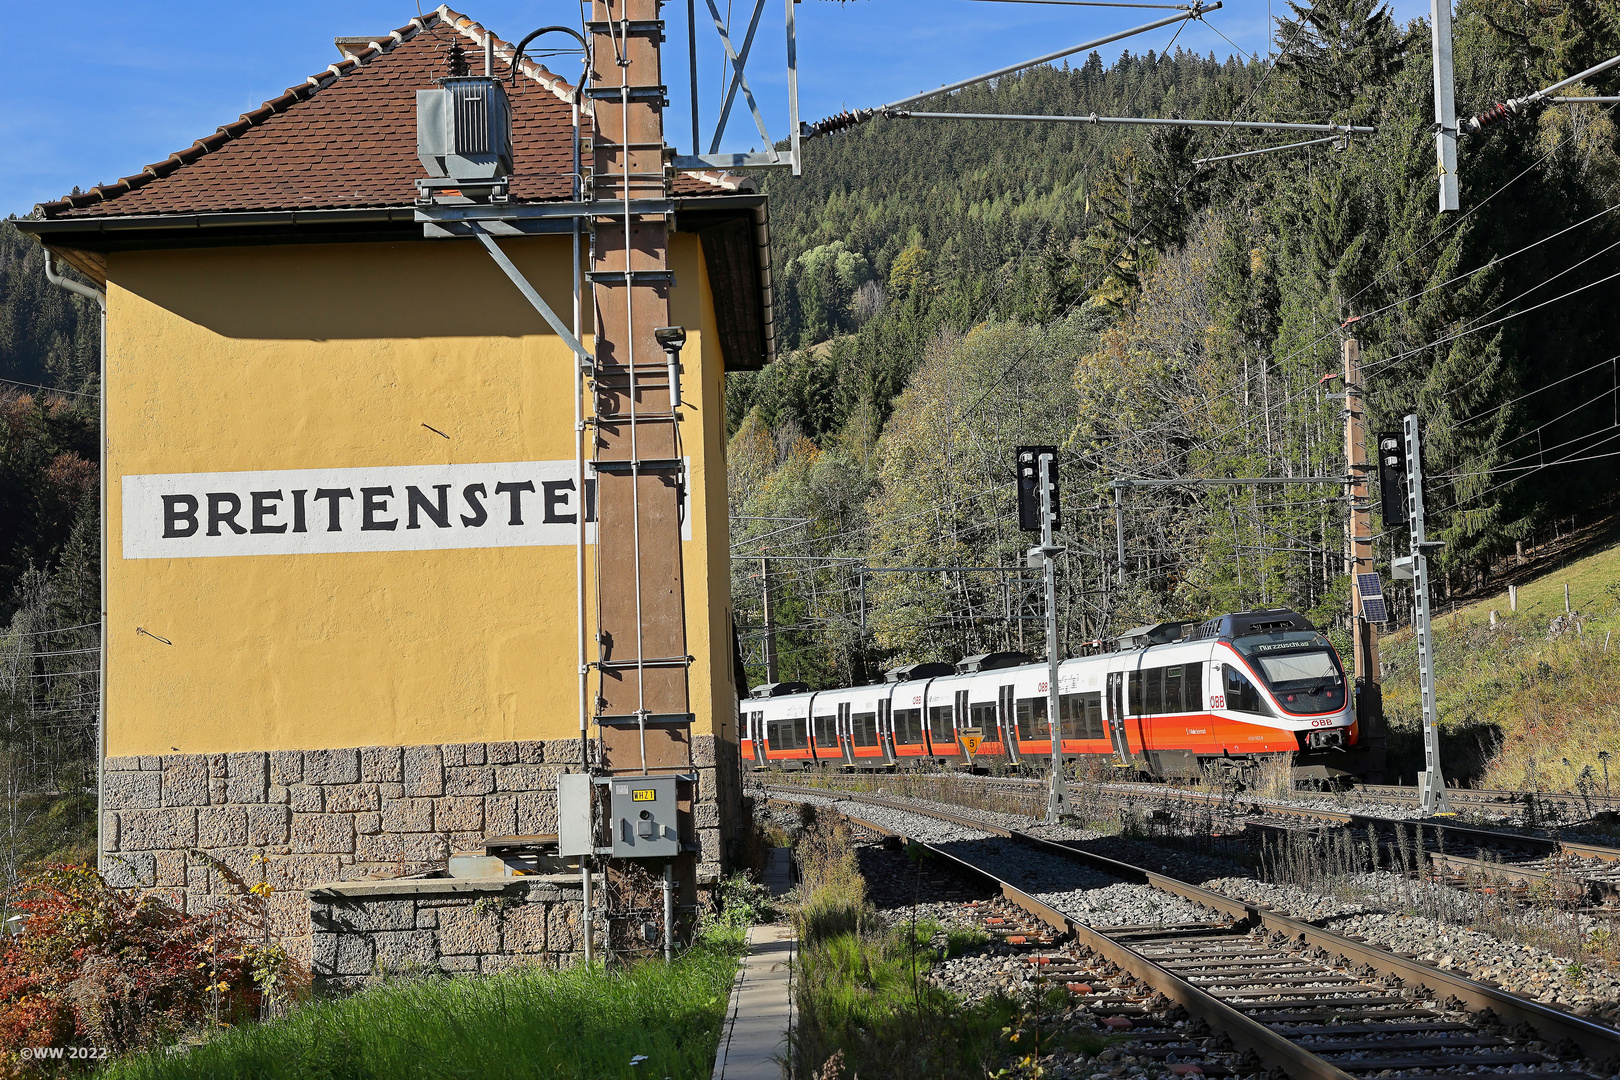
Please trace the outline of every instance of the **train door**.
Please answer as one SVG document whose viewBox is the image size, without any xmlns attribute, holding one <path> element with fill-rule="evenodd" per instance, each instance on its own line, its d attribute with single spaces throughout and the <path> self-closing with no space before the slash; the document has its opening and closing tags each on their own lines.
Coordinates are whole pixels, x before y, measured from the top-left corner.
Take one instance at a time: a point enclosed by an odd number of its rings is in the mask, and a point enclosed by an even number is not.
<svg viewBox="0 0 1620 1080">
<path fill-rule="evenodd" d="M 1132 758 L 1125 725 L 1125 672 L 1109 672 L 1107 676 L 1106 707 L 1106 721 L 1116 757 L 1116 765 L 1130 765 Z"/>
<path fill-rule="evenodd" d="M 759 711 L 746 712 L 744 719 L 751 747 L 754 768 L 763 769 L 766 765 L 766 748 L 764 740 L 763 719 L 763 713 Z"/>
<path fill-rule="evenodd" d="M 846 766 L 853 766 L 855 762 L 855 735 L 852 715 L 854 703 L 846 702 L 838 706 L 839 727 L 844 736 L 841 741 L 843 761 Z"/>
<path fill-rule="evenodd" d="M 955 703 L 954 714 L 956 742 L 960 752 L 965 753 L 960 740 L 963 728 L 971 727 L 968 698 L 970 693 L 966 690 L 960 690 L 955 693 L 954 698 Z M 967 755 L 967 763 L 972 766 L 972 755 Z M 980 735 L 985 735 L 981 730 Z"/>
<path fill-rule="evenodd" d="M 997 712 L 1002 741 L 1009 760 L 1016 763 L 1022 761 L 1021 748 L 1019 747 L 1016 726 L 1016 709 L 1013 685 L 1004 685 L 998 689 L 998 703 Z"/>
<path fill-rule="evenodd" d="M 878 741 L 884 765 L 893 766 L 897 760 L 893 745 L 892 688 L 878 700 Z"/>
</svg>

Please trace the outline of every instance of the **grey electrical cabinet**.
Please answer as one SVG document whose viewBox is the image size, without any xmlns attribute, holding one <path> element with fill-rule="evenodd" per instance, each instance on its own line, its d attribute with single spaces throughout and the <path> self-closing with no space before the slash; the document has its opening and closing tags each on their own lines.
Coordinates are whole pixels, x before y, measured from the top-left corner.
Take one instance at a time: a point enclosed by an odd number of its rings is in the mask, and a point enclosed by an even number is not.
<svg viewBox="0 0 1620 1080">
<path fill-rule="evenodd" d="M 671 776 L 613 777 L 609 785 L 609 813 L 612 824 L 612 857 L 619 858 L 675 857 L 681 851 L 677 815 L 677 779 Z"/>
<path fill-rule="evenodd" d="M 558 776 L 558 821 L 559 855 L 563 857 L 594 855 L 594 831 L 592 825 L 592 777 L 585 773 L 571 773 Z"/>
</svg>

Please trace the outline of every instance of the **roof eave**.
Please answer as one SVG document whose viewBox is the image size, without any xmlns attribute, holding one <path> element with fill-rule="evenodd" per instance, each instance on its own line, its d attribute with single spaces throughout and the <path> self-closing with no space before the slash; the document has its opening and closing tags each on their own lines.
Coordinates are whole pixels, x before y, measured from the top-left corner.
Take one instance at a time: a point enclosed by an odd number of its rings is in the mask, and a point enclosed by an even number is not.
<svg viewBox="0 0 1620 1080">
<path fill-rule="evenodd" d="M 246 228 L 278 226 L 306 226 L 364 223 L 414 222 L 415 207 L 377 207 L 306 210 L 219 212 L 190 214 L 112 215 L 46 219 L 17 219 L 12 222 L 20 231 L 40 237 L 92 236 L 105 233 L 223 228 Z"/>
<path fill-rule="evenodd" d="M 357 226 L 382 226 L 403 231 L 415 225 L 415 206 L 144 215 L 105 215 L 52 219 L 16 219 L 14 226 L 50 247 L 98 249 L 155 246 L 193 246 L 184 236 L 207 236 L 212 243 L 229 242 L 228 237 L 240 236 L 252 243 L 276 243 L 275 232 L 293 229 L 336 233 Z M 700 212 L 708 215 L 725 214 L 746 220 L 755 237 L 754 260 L 760 307 L 761 365 L 775 359 L 774 304 L 768 216 L 768 195 L 751 193 L 675 196 L 677 231 L 682 212 Z M 755 366 L 738 360 L 731 366 L 743 370 Z M 265 238 L 254 241 L 252 235 L 263 231 Z"/>
</svg>

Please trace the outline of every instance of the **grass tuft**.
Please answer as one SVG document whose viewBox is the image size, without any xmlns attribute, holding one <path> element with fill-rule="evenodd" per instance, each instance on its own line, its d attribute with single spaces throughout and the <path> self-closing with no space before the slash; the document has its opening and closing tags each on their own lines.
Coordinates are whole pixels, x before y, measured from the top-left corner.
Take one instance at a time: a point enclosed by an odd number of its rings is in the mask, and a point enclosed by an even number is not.
<svg viewBox="0 0 1620 1080">
<path fill-rule="evenodd" d="M 99 1074 L 111 1080 L 213 1080 L 236 1077 L 272 1080 L 437 1080 L 441 1078 L 544 1077 L 553 1080 L 625 1080 L 647 1076 L 694 1080 L 708 1078 L 736 967 L 739 935 L 718 934 L 669 966 L 654 960 L 611 972 L 598 965 L 555 971 L 523 967 L 488 976 L 451 979 L 427 977 L 395 980 L 345 998 L 311 1002 L 282 1020 L 233 1030 L 180 1056 L 157 1052 L 115 1062 Z"/>
</svg>

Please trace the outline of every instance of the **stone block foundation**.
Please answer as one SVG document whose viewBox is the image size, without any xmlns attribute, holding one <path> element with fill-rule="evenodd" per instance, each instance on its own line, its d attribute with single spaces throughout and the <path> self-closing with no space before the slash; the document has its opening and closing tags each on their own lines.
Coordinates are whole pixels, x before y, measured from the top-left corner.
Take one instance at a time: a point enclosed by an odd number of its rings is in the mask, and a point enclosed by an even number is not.
<svg viewBox="0 0 1620 1080">
<path fill-rule="evenodd" d="M 445 867 L 451 852 L 481 850 L 486 836 L 552 834 L 557 831 L 556 777 L 582 768 L 580 742 L 576 738 L 563 740 L 122 757 L 107 758 L 102 825 L 106 875 L 113 886 L 156 892 L 187 913 L 201 913 L 263 882 L 274 890 L 267 905 L 272 931 L 295 959 L 349 978 L 359 953 L 317 957 L 312 936 L 352 933 L 313 926 L 307 906 L 282 895 L 329 883 L 394 879 Z M 447 970 L 482 970 L 482 950 L 453 951 L 463 945 L 486 945 L 497 935 L 506 954 L 560 956 L 574 951 L 548 944 L 537 952 L 512 953 L 505 940 L 534 943 L 533 914 L 490 929 L 475 921 L 450 927 L 405 925 L 374 931 L 397 936 L 367 940 L 370 960 L 417 960 L 429 954 L 425 930 L 433 930 L 433 960 L 422 965 Z M 699 880 L 714 880 L 722 871 L 722 852 L 737 814 L 736 747 L 717 748 L 713 735 L 693 738 L 693 762 L 699 781 L 694 815 L 700 851 Z M 542 901 L 566 912 L 568 900 Z M 448 928 L 451 952 L 442 946 Z"/>
<path fill-rule="evenodd" d="M 469 880 L 446 878 L 330 884 L 306 890 L 311 928 L 311 972 L 319 983 L 329 988 L 354 989 L 388 976 L 429 973 L 488 973 L 518 965 L 566 966 L 583 959 L 583 895 L 579 876 L 569 874 Z"/>
</svg>

